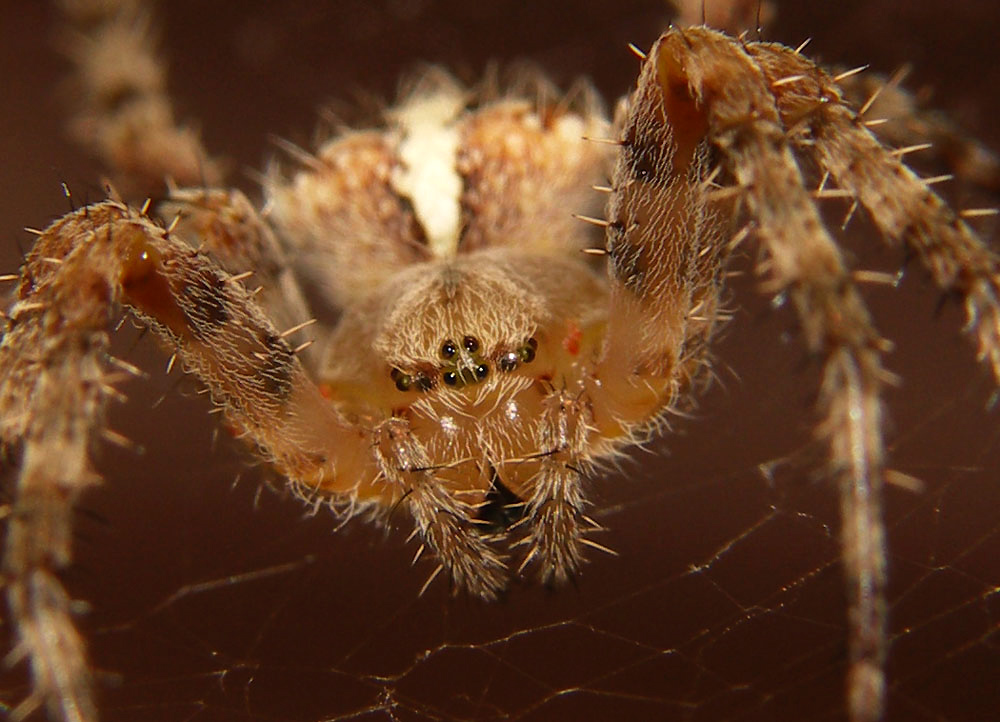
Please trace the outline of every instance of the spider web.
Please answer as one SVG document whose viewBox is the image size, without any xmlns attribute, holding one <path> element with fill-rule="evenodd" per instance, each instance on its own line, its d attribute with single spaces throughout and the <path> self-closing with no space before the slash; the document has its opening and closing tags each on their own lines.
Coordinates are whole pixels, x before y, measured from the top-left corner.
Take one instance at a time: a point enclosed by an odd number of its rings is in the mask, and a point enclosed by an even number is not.
<svg viewBox="0 0 1000 722">
<path fill-rule="evenodd" d="M 595 555 L 573 587 L 552 591 L 533 585 L 515 586 L 504 601 L 490 606 L 452 595 L 441 579 L 418 597 L 430 565 L 410 566 L 404 518 L 387 534 L 358 522 L 336 531 L 330 514 L 306 515 L 297 501 L 261 488 L 262 471 L 249 469 L 234 443 L 219 438 L 192 386 L 159 373 L 165 356 L 127 327 L 118 336 L 122 352 L 151 372 L 150 383 L 129 387 L 130 404 L 113 412 L 112 425 L 146 448 L 142 455 L 108 448 L 101 461 L 109 482 L 84 503 L 76 527 L 77 564 L 66 577 L 73 594 L 91 605 L 79 620 L 89 640 L 105 720 L 373 720 L 842 719 L 847 632 L 838 544 L 838 502 L 833 487 L 809 475 L 808 420 L 816 386 L 814 370 L 803 361 L 790 316 L 755 297 L 751 282 L 737 282 L 734 294 L 742 310 L 717 347 L 721 379 L 691 419 L 591 487 L 595 516 L 611 530 L 597 538 L 620 553 L 619 559 Z M 887 363 L 905 382 L 890 394 L 892 467 L 921 480 L 923 490 L 886 489 L 890 554 L 890 719 L 1000 719 L 1000 483 L 1000 428 L 986 406 L 993 392 L 959 331 L 960 317 L 913 273 L 896 292 L 876 288 L 867 294 L 882 330 L 898 345 Z M 52 197 L 59 181 L 95 178 L 92 167 L 75 168 L 56 155 L 33 186 L 6 179 L 0 212 L 9 229 L 65 210 Z M 584 61 L 573 35 L 541 52 L 541 38 L 505 10 L 524 49 L 503 47 L 506 56 L 530 55 L 544 64 L 598 77 L 611 94 L 635 71 L 630 62 Z M 208 143 L 254 161 L 265 132 L 289 127 L 288 115 L 263 107 L 259 127 L 227 139 L 225 103 L 192 95 L 189 108 L 209 107 Z M 626 41 L 651 40 L 661 8 L 635 2 L 617 23 L 592 19 L 616 54 Z M 304 119 L 290 127 L 310 127 L 312 104 L 335 85 L 305 89 L 301 72 L 276 93 Z M 860 62 L 885 51 L 884 68 L 916 51 L 873 45 L 871 25 L 890 22 L 873 10 L 845 6 L 843 14 L 867 12 L 869 43 L 858 39 Z M 420 42 L 436 48 L 472 21 L 430 24 Z M 382 50 L 408 60 L 435 56 L 410 47 L 409 35 L 382 41 Z M 269 17 L 261 9 L 233 31 L 237 39 L 264 37 Z M 794 39 L 819 30 L 844 39 L 848 34 L 815 19 L 774 35 Z M 895 270 L 899 258 L 854 247 L 861 266 Z M 11 40 L 40 38 L 46 17 L 30 12 Z M 24 40 L 13 51 L 39 60 L 42 72 L 58 77 L 58 64 Z M 336 16 L 363 35 L 366 16 L 358 4 L 344 3 Z M 0 700 L 14 700 L 26 690 L 17 670 L 0 679 Z M 477 68 L 486 42 L 471 36 L 455 51 Z M 399 70 L 387 59 L 384 79 L 362 84 L 388 96 Z M 382 9 L 426 19 L 424 3 L 389 2 Z M 52 110 L 51 152 L 73 156 L 58 140 L 58 110 Z M 180 53 L 174 74 L 190 80 L 195 61 Z M 331 10 L 316 3 L 298 17 L 329 21 Z M 17 169 L 17 147 L 2 152 Z M 184 43 L 204 43 L 203 27 Z M 302 39 L 304 58 L 317 47 Z"/>
<path fill-rule="evenodd" d="M 181 437 L 147 450 L 143 463 L 168 470 L 166 474 L 146 472 L 115 480 L 115 489 L 90 500 L 78 528 L 80 562 L 70 580 L 95 607 L 84 619 L 105 696 L 106 719 L 178 719 L 340 720 L 838 719 L 841 716 L 846 632 L 839 563 L 837 501 L 831 486 L 810 478 L 797 457 L 767 476 L 759 469 L 802 438 L 801 420 L 812 396 L 809 371 L 795 370 L 795 353 L 784 347 L 767 352 L 771 367 L 743 371 L 743 385 L 712 393 L 684 432 L 656 445 L 654 455 L 594 484 L 597 517 L 612 530 L 600 538 L 621 553 L 620 559 L 594 558 L 574 587 L 553 592 L 530 586 L 516 587 L 496 606 L 452 596 L 443 582 L 416 596 L 431 567 L 406 563 L 405 530 L 388 534 L 355 523 L 335 534 L 325 512 L 306 518 L 297 502 L 264 492 L 252 475 L 230 489 L 218 479 L 233 478 L 242 466 L 230 453 L 179 459 L 171 449 L 208 446 L 212 430 L 196 424 Z M 891 550 L 891 716 L 902 719 L 988 719 L 1000 704 L 995 685 L 1000 599 L 999 442 L 982 407 L 989 386 L 980 380 L 955 333 L 932 362 L 907 370 L 906 401 L 894 405 L 896 468 L 921 479 L 927 486 L 919 493 L 891 487 L 886 495 Z M 780 322 L 768 313 L 733 330 L 721 351 L 753 344 L 753 336 L 780 337 Z M 166 433 L 153 417 L 144 423 L 153 437 L 183 435 L 173 423 Z M 920 309 L 928 300 L 904 289 L 902 302 Z M 945 372 L 961 380 L 947 391 L 942 388 Z M 752 381 L 772 393 L 743 392 Z"/>
</svg>

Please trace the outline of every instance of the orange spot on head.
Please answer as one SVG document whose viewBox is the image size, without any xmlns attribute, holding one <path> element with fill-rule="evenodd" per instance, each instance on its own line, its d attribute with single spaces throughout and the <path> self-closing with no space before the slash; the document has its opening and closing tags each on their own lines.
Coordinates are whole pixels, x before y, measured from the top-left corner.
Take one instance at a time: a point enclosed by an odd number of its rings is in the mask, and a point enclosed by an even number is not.
<svg viewBox="0 0 1000 722">
<path fill-rule="evenodd" d="M 333 397 L 333 392 L 332 388 L 330 384 L 324 383 L 320 383 L 318 386 L 319 393 L 324 399 L 331 400 Z"/>
<path fill-rule="evenodd" d="M 575 356 L 579 354 L 580 350 L 580 345 L 582 337 L 582 331 L 574 320 L 567 321 L 567 334 L 562 341 L 563 348 L 570 354 Z"/>
</svg>

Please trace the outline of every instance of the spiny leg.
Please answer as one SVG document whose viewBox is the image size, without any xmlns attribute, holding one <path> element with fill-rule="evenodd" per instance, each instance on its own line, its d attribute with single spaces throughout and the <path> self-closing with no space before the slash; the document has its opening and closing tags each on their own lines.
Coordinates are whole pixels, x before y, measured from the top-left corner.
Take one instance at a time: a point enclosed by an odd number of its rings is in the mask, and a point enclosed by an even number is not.
<svg viewBox="0 0 1000 722">
<path fill-rule="evenodd" d="M 837 185 L 859 201 L 867 209 L 878 228 L 889 241 L 901 242 L 923 263 L 941 289 L 958 294 L 965 302 L 968 330 L 977 338 L 979 358 L 989 364 L 995 379 L 1000 384 L 1000 260 L 973 232 L 966 222 L 867 130 L 860 116 L 845 104 L 833 79 L 809 61 L 784 47 L 765 45 L 748 48 L 772 85 L 781 77 L 790 77 L 775 93 L 785 125 L 796 130 L 791 137 L 808 152 L 815 154 L 823 170 L 828 171 Z"/>
<path fill-rule="evenodd" d="M 370 433 L 343 420 L 311 383 L 288 344 L 256 307 L 247 291 L 204 255 L 171 237 L 147 217 L 117 202 L 104 202 L 71 213 L 44 230 L 25 262 L 13 304 L 5 318 L 0 353 L 0 436 L 5 447 L 20 451 L 21 469 L 4 552 L 7 600 L 16 633 L 17 656 L 31 659 L 34 691 L 17 712 L 21 717 L 43 703 L 53 718 L 76 722 L 95 718 L 83 645 L 70 620 L 68 600 L 54 574 L 70 562 L 72 504 L 82 490 L 97 480 L 88 457 L 94 440 L 103 433 L 104 404 L 115 394 L 113 362 L 107 358 L 107 326 L 118 302 L 126 305 L 173 346 L 186 369 L 200 376 L 232 427 L 256 446 L 261 454 L 298 487 L 363 500 L 378 494 Z"/>
<path fill-rule="evenodd" d="M 5 316 L 0 355 L 0 436 L 5 449 L 19 452 L 21 468 L 7 529 L 3 565 L 6 600 L 13 625 L 15 646 L 10 659 L 29 661 L 33 686 L 32 694 L 15 709 L 12 719 L 21 720 L 42 704 L 52 720 L 82 722 L 97 719 L 84 643 L 71 622 L 71 602 L 56 575 L 71 562 L 72 506 L 82 492 L 99 481 L 88 459 L 94 435 L 102 429 L 105 404 L 114 392 L 111 385 L 114 374 L 103 361 L 107 353 L 108 304 L 102 294 L 78 293 L 72 285 L 35 292 L 36 279 L 26 274 L 16 301 Z M 96 274 L 79 272 L 75 279 L 84 288 L 93 286 Z M 66 309 L 53 314 L 50 303 Z"/>
<path fill-rule="evenodd" d="M 126 197 L 135 199 L 161 194 L 166 178 L 184 186 L 217 185 L 222 179 L 222 169 L 205 151 L 195 130 L 178 124 L 167 92 L 165 63 L 156 51 L 157 45 L 146 3 L 135 0 L 59 0 L 59 5 L 68 22 L 64 40 L 69 57 L 75 66 L 76 117 L 72 125 L 73 133 L 98 156 L 113 174 L 112 182 Z"/>
<path fill-rule="evenodd" d="M 727 315 L 720 307 L 723 267 L 733 244 L 726 236 L 731 199 L 713 200 L 713 173 L 703 114 L 689 100 L 669 116 L 651 63 L 646 65 L 626 109 L 616 119 L 619 150 L 605 220 L 585 219 L 605 225 L 611 295 L 603 346 L 597 359 L 582 380 L 582 393 L 575 397 L 573 390 L 554 391 L 548 400 L 548 418 L 537 443 L 545 452 L 528 506 L 525 523 L 533 523 L 526 562 L 541 557 L 543 573 L 560 580 L 579 569 L 583 545 L 610 551 L 584 537 L 585 527 L 598 528 L 585 514 L 580 477 L 595 458 L 613 458 L 622 445 L 642 442 L 663 426 L 667 415 L 684 411 L 696 388 L 709 377 L 708 343 Z"/>
<path fill-rule="evenodd" d="M 531 480 L 530 495 L 524 500 L 524 516 L 516 526 L 526 525 L 527 535 L 515 545 L 526 545 L 527 549 L 520 570 L 534 563 L 540 578 L 544 583 L 563 584 L 579 572 L 584 560 L 584 545 L 610 553 L 605 547 L 585 538 L 584 533 L 600 528 L 585 512 L 586 502 L 582 481 L 590 466 L 587 459 L 589 440 L 593 428 L 589 423 L 589 409 L 586 397 L 579 393 L 574 395 L 563 389 L 552 391 L 543 401 L 543 418 L 537 428 L 536 446 L 544 451 L 537 456 L 539 470 Z"/>
<path fill-rule="evenodd" d="M 630 101 L 627 118 L 619 120 L 621 150 L 612 180 L 612 192 L 606 212 L 606 251 L 608 255 L 611 298 L 604 348 L 586 385 L 598 433 L 610 440 L 622 440 L 643 432 L 665 412 L 675 408 L 681 394 L 700 378 L 705 367 L 707 344 L 722 317 L 718 310 L 722 268 L 728 251 L 719 205 L 709 202 L 710 172 L 703 119 L 698 112 L 678 113 L 668 122 L 659 91 L 648 64 Z"/>
<path fill-rule="evenodd" d="M 374 433 L 374 451 L 381 470 L 380 482 L 385 485 L 391 495 L 410 511 L 422 544 L 430 547 L 440 561 L 440 565 L 428 581 L 428 586 L 442 569 L 449 575 L 457 589 L 464 589 L 485 600 L 495 600 L 507 584 L 507 569 L 503 560 L 490 545 L 491 540 L 477 525 L 476 510 L 471 504 L 465 503 L 437 476 L 427 453 L 412 433 L 406 418 L 394 417 L 379 424 Z"/>
<path fill-rule="evenodd" d="M 706 133 L 738 186 L 768 257 L 762 268 L 769 275 L 768 291 L 786 294 L 797 312 L 808 350 L 823 362 L 819 404 L 821 416 L 816 433 L 830 448 L 829 472 L 838 482 L 841 497 L 842 541 L 851 628 L 848 703 L 851 720 L 877 721 L 885 706 L 885 551 L 881 507 L 883 458 L 881 390 L 890 377 L 880 362 L 885 345 L 875 330 L 836 245 L 824 227 L 806 189 L 765 76 L 737 41 L 703 27 L 666 33 L 649 56 L 672 123 L 673 106 L 688 112 L 691 102 L 704 116 Z"/>
<path fill-rule="evenodd" d="M 171 226 L 173 234 L 209 253 L 225 272 L 245 280 L 244 285 L 253 289 L 254 300 L 266 311 L 271 321 L 281 328 L 290 328 L 311 322 L 311 317 L 305 297 L 288 261 L 288 257 L 270 226 L 264 221 L 245 195 L 237 190 L 186 188 L 171 188 L 167 199 L 156 205 L 155 211 Z M 303 345 L 309 343 L 302 331 L 283 334 L 293 348 L 303 349 L 296 354 L 308 364 L 310 352 Z"/>
<path fill-rule="evenodd" d="M 610 551 L 585 537 L 586 532 L 600 527 L 586 516 L 581 477 L 597 458 L 613 458 L 622 445 L 643 442 L 668 413 L 680 411 L 696 384 L 706 377 L 708 342 L 724 317 L 719 308 L 722 270 L 728 251 L 720 205 L 708 201 L 711 181 L 703 118 L 693 111 L 668 123 L 659 91 L 647 67 L 624 117 L 617 118 L 620 153 L 614 172 L 605 219 L 581 218 L 606 227 L 606 247 L 595 251 L 607 254 L 611 292 L 603 343 L 598 356 L 580 379 L 547 395 L 536 441 L 538 470 L 525 497 L 527 535 L 520 543 L 528 548 L 522 567 L 535 562 L 546 581 L 564 582 L 580 569 L 584 546 Z"/>
<path fill-rule="evenodd" d="M 944 113 L 924 107 L 914 95 L 901 85 L 909 66 L 905 66 L 888 77 L 874 72 L 846 74 L 842 73 L 826 80 L 834 80 L 841 91 L 848 106 L 860 109 L 859 114 L 865 118 L 864 125 L 884 144 L 895 148 L 917 147 L 921 149 L 921 161 L 927 160 L 928 153 L 933 164 L 949 169 L 961 183 L 978 186 L 992 192 L 1000 191 L 1000 156 L 979 140 L 970 136 Z M 782 93 L 778 93 L 779 109 L 782 102 Z M 757 55 L 754 45 L 750 46 L 752 54 Z"/>
</svg>

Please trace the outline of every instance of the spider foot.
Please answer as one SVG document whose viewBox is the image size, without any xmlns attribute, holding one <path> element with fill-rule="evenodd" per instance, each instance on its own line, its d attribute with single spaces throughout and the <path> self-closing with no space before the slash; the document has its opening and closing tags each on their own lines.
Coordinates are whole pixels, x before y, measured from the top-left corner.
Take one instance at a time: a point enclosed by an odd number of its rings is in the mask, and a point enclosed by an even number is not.
<svg viewBox="0 0 1000 722">
<path fill-rule="evenodd" d="M 538 477 L 534 495 L 528 504 L 528 513 L 525 521 L 531 531 L 517 544 L 526 545 L 528 549 L 518 571 L 520 572 L 531 564 L 536 564 L 540 581 L 546 584 L 561 585 L 573 578 L 580 570 L 585 560 L 583 547 L 589 544 L 584 536 L 585 526 L 596 526 L 582 513 L 585 503 L 581 489 L 579 474 L 566 466 L 552 464 L 543 469 Z"/>
<path fill-rule="evenodd" d="M 531 564 L 537 563 L 539 580 L 546 584 L 562 585 L 577 575 L 585 560 L 582 547 L 584 542 L 580 521 L 581 515 L 580 511 L 564 501 L 553 500 L 546 503 L 531 519 L 531 531 L 523 541 L 529 547 L 519 571 Z"/>
<path fill-rule="evenodd" d="M 495 600 L 507 586 L 508 576 L 505 561 L 491 546 L 492 537 L 484 533 L 476 519 L 476 509 L 460 500 L 446 481 L 435 475 L 435 469 L 429 462 L 426 451 L 412 434 L 406 421 L 400 418 L 392 418 L 381 425 L 375 432 L 374 451 L 385 482 L 399 492 L 401 502 L 405 503 L 415 523 L 415 532 L 439 560 L 440 565 L 425 585 L 425 590 L 442 570 L 448 574 L 457 589 L 463 589 L 485 600 Z"/>
<path fill-rule="evenodd" d="M 425 542 L 435 553 L 444 571 L 448 573 L 456 589 L 466 590 L 471 594 L 488 601 L 496 600 L 508 584 L 507 568 L 502 558 L 490 545 L 491 537 L 485 537 L 470 523 L 452 511 L 443 509 L 433 510 L 433 503 L 429 504 L 422 500 L 416 500 L 410 507 L 421 535 Z"/>
</svg>

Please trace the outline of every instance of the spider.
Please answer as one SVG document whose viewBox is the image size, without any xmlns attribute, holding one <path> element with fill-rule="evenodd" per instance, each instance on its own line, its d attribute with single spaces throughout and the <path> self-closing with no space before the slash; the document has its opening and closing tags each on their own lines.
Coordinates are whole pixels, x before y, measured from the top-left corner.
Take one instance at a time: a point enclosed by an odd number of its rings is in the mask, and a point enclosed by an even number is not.
<svg viewBox="0 0 1000 722">
<path fill-rule="evenodd" d="M 235 433 L 249 438 L 303 495 L 356 509 L 410 512 L 420 538 L 457 585 L 485 598 L 497 596 L 510 574 L 534 569 L 543 580 L 563 581 L 577 572 L 597 524 L 587 512 L 579 478 L 657 428 L 668 410 L 684 411 L 687 396 L 705 381 L 707 344 L 721 320 L 719 289 L 728 254 L 751 234 L 770 258 L 766 290 L 784 294 L 800 313 L 807 348 L 824 367 L 821 437 L 831 445 L 828 475 L 864 495 L 878 489 L 882 460 L 879 392 L 889 378 L 880 365 L 884 345 L 870 326 L 854 284 L 815 218 L 814 203 L 796 181 L 797 166 L 785 151 L 822 152 L 821 132 L 842 109 L 830 79 L 795 52 L 694 29 L 669 32 L 649 54 L 636 95 L 610 127 L 589 92 L 550 102 L 538 82 L 528 94 L 469 92 L 442 76 L 427 76 L 389 117 L 400 163 L 382 149 L 386 135 L 352 134 L 303 161 L 297 174 L 270 174 L 265 218 L 236 193 L 174 189 L 156 212 L 114 200 L 72 212 L 45 231 L 24 268 L 5 338 L 6 409 L 22 409 L 34 380 L 83 395 L 75 400 L 40 388 L 31 398 L 70 406 L 94 417 L 38 409 L 39 432 L 26 428 L 22 412 L 3 415 L 9 440 L 22 440 L 23 488 L 30 491 L 32 443 L 54 443 L 58 461 L 71 459 L 60 423 L 84 423 L 76 471 L 44 474 L 85 479 L 86 440 L 100 425 L 102 394 L 114 393 L 92 381 L 65 383 L 76 375 L 129 373 L 126 363 L 101 368 L 108 301 L 121 301 L 175 345 L 179 360 L 205 380 Z M 860 540 L 845 541 L 854 623 L 851 711 L 856 720 L 879 715 L 883 632 L 881 548 L 877 505 L 845 510 L 845 518 L 865 521 Z M 933 235 L 957 234 L 958 242 L 927 250 L 944 286 L 968 292 L 982 314 L 993 314 L 994 258 L 940 207 L 906 216 L 929 224 Z M 516 167 L 491 131 L 524 148 L 559 143 L 539 160 L 563 186 L 545 188 L 593 222 L 518 208 L 510 227 L 489 183 Z M 290 249 L 312 253 L 299 270 L 314 293 L 344 316 L 326 332 L 326 350 L 294 342 L 308 301 L 297 285 Z M 350 215 L 375 224 L 379 241 L 323 252 L 310 215 L 332 215 L 340 238 Z M 16 559 L 25 530 L 14 524 L 8 540 L 13 615 L 27 636 L 36 619 L 20 605 L 26 569 L 47 564 Z M 441 207 L 413 168 L 423 168 L 451 188 L 455 176 L 433 159 L 457 156 L 465 186 L 461 204 Z M 302 200 L 356 180 L 381 197 L 334 208 Z M 773 62 L 760 97 L 742 82 L 739 97 L 728 98 L 716 78 L 754 78 L 747 56 Z M 879 206 L 834 157 L 819 161 L 843 191 L 858 195 L 880 223 Z M 179 169 L 144 165 L 142 173 L 197 182 L 215 169 L 197 153 Z M 37 675 L 38 690 L 88 714 L 86 691 Z M 463 144 L 442 128 L 465 116 L 465 106 L 479 108 L 464 121 L 491 139 Z M 61 380 L 48 360 L 43 374 L 30 367 L 42 350 L 73 356 Z M 535 199 L 530 174 L 514 170 L 500 188 L 525 186 L 526 205 Z M 57 567 L 68 552 L 47 533 L 38 537 Z M 939 264 L 963 243 L 962 274 Z M 896 169 L 893 157 L 870 146 L 876 168 Z M 984 353 L 997 354 L 991 326 L 982 320 Z M 80 337 L 64 336 L 76 312 L 87 327 Z M 910 179 L 903 196 L 924 199 L 923 185 Z M 522 242 L 516 233 L 535 212 L 543 213 Z M 425 163 L 418 155 L 424 143 L 444 149 Z M 357 264 L 362 246 L 380 262 Z M 73 292 L 73 301 L 59 301 L 60 288 Z M 72 648 L 60 663 L 72 671 Z M 358 264 L 358 277 L 337 269 Z M 678 248 L 662 239 L 690 238 Z M 600 191 L 612 197 L 604 213 Z M 919 238 L 905 238 L 919 255 Z"/>
</svg>

